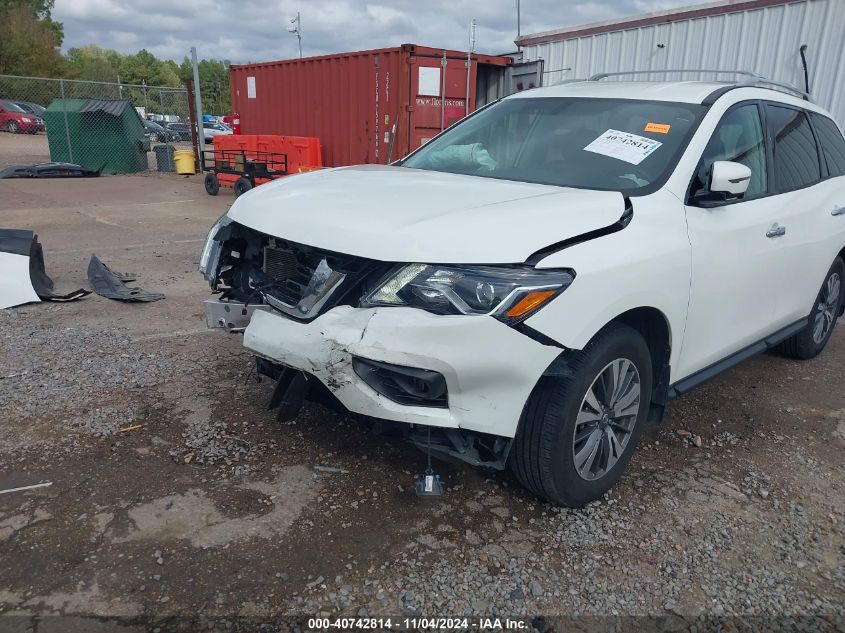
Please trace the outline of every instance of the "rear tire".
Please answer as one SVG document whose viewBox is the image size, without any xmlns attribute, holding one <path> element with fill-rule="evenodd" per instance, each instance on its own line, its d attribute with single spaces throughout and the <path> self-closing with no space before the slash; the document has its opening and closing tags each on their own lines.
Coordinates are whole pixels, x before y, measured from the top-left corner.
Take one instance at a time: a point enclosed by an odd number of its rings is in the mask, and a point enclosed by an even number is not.
<svg viewBox="0 0 845 633">
<path fill-rule="evenodd" d="M 652 362 L 647 344 L 637 331 L 626 325 L 614 324 L 602 331 L 581 351 L 570 351 L 565 359 L 571 372 L 568 376 L 544 379 L 533 392 L 524 410 L 509 458 L 510 467 L 521 483 L 535 494 L 549 501 L 567 506 L 578 507 L 600 498 L 615 484 L 624 470 L 638 442 L 650 406 L 652 386 Z"/>
<path fill-rule="evenodd" d="M 845 283 L 845 265 L 841 258 L 837 258 L 828 272 L 814 303 L 807 326 L 800 332 L 794 335 L 782 343 L 779 349 L 785 356 L 802 360 L 808 360 L 818 355 L 827 345 L 842 309 L 843 301 L 843 287 Z"/>
<path fill-rule="evenodd" d="M 240 196 L 253 188 L 252 182 L 247 178 L 242 176 L 237 179 L 234 184 L 234 192 L 236 197 Z"/>
<path fill-rule="evenodd" d="M 220 187 L 219 181 L 216 175 L 212 173 L 207 173 L 205 177 L 204 182 L 205 189 L 208 195 L 214 196 L 218 195 Z"/>
</svg>

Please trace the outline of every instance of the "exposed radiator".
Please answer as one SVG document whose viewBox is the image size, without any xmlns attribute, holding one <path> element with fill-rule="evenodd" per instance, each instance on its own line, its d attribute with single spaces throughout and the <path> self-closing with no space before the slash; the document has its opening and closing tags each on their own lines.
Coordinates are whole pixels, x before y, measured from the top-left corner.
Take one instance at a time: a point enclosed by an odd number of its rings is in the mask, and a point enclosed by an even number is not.
<svg viewBox="0 0 845 633">
<path fill-rule="evenodd" d="M 277 282 L 283 282 L 288 280 L 295 276 L 297 272 L 298 264 L 296 256 L 291 250 L 276 247 L 273 243 L 267 245 L 264 250 L 263 271 Z"/>
</svg>

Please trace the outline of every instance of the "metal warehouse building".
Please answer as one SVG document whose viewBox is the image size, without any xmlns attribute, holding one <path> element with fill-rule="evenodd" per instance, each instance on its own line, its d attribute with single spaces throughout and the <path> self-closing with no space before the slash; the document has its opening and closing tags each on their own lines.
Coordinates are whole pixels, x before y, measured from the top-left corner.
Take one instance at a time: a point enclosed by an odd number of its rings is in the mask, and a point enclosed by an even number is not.
<svg viewBox="0 0 845 633">
<path fill-rule="evenodd" d="M 723 0 L 716 2 L 611 21 L 523 36 L 515 41 L 523 50 L 523 62 L 544 60 L 544 84 L 549 85 L 602 72 L 695 68 L 749 70 L 771 79 L 803 87 L 805 80 L 800 49 L 804 44 L 811 92 L 815 101 L 830 110 L 841 126 L 845 125 L 845 0 Z M 729 76 L 686 73 L 682 75 L 659 74 L 636 77 L 650 80 L 705 79 L 732 80 Z"/>
</svg>

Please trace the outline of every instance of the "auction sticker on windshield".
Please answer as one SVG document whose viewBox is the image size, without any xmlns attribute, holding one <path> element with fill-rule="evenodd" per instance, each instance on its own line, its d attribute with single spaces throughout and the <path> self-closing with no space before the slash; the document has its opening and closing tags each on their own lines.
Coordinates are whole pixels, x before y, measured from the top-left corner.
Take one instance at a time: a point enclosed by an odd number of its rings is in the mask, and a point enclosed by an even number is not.
<svg viewBox="0 0 845 633">
<path fill-rule="evenodd" d="M 648 156 L 661 146 L 661 142 L 634 134 L 617 130 L 609 129 L 585 147 L 583 150 L 608 156 L 631 164 L 638 165 Z"/>
</svg>

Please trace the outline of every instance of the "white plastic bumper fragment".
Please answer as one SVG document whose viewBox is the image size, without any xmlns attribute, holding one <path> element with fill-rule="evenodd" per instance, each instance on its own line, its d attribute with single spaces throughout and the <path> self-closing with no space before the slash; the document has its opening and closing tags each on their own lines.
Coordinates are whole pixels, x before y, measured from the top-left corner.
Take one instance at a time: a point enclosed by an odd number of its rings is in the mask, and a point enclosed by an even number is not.
<svg viewBox="0 0 845 633">
<path fill-rule="evenodd" d="M 43 300 L 64 302 L 79 299 L 91 293 L 82 289 L 63 295 L 55 293 L 52 279 L 46 274 L 42 247 L 33 231 L 22 229 L 0 229 L 0 309 L 7 308 Z"/>
<path fill-rule="evenodd" d="M 31 283 L 30 273 L 30 255 L 23 255 L 6 252 L 0 252 L 0 309 L 16 306 L 28 303 L 41 301 Z"/>
</svg>

